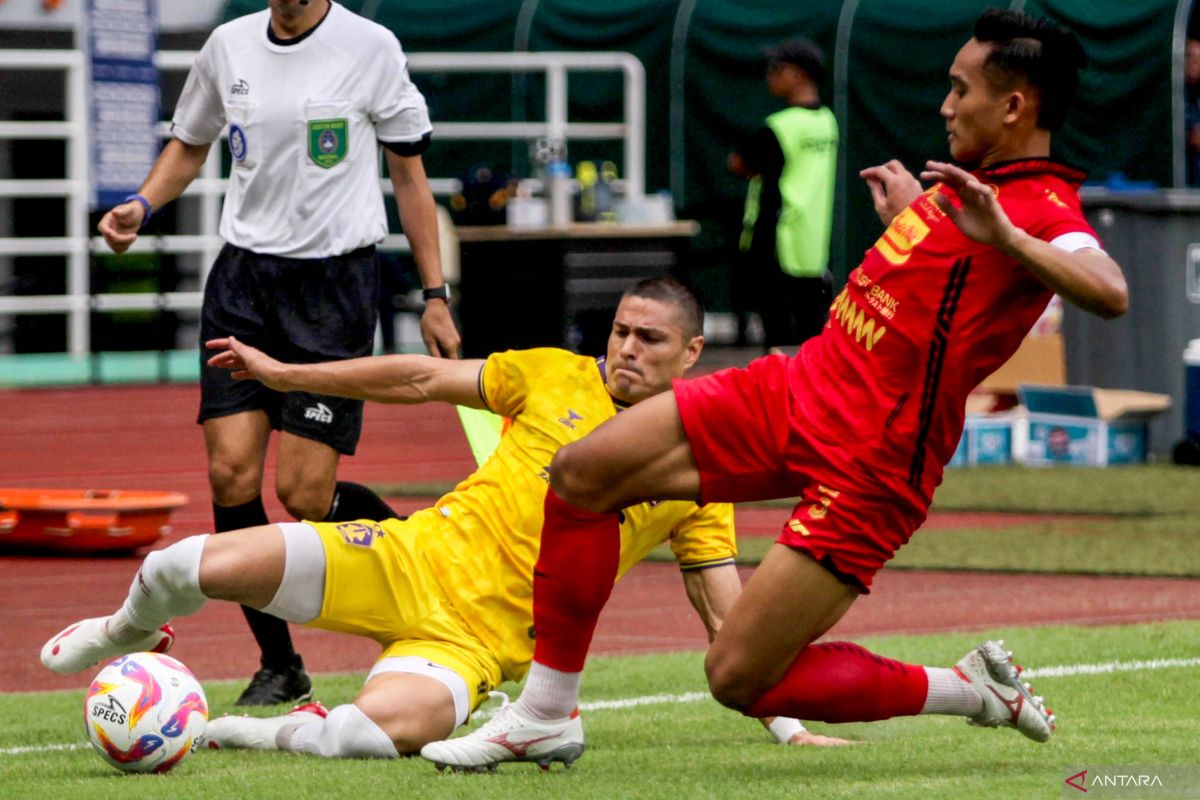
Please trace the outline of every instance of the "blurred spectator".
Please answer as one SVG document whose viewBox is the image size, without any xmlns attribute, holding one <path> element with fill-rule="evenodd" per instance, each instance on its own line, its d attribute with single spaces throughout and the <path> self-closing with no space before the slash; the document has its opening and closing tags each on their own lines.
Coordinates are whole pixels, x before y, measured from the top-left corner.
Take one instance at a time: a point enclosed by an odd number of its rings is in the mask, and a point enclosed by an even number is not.
<svg viewBox="0 0 1200 800">
<path fill-rule="evenodd" d="M 1190 38 L 1186 41 L 1184 66 L 1185 88 L 1185 105 L 1184 116 L 1187 141 L 1187 186 L 1200 186 L 1200 40 Z"/>
<path fill-rule="evenodd" d="M 819 333 L 828 318 L 832 284 L 828 266 L 838 139 L 838 125 L 831 110 L 821 104 L 818 88 L 823 76 L 823 57 L 819 48 L 807 39 L 786 40 L 768 53 L 767 90 L 788 107 L 767 117 L 760 129 L 729 158 L 730 170 L 750 179 L 744 214 L 744 229 L 738 246 L 743 259 L 734 281 L 736 311 L 757 311 L 764 327 L 764 348 L 794 346 Z"/>
</svg>

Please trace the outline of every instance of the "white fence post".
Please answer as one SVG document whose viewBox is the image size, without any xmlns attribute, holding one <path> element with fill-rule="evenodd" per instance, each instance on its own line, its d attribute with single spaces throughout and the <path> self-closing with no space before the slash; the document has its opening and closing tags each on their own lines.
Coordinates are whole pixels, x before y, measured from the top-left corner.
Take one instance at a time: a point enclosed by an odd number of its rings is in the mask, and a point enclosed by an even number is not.
<svg viewBox="0 0 1200 800">
<path fill-rule="evenodd" d="M 68 351 L 79 357 L 91 351 L 91 305 L 100 310 L 198 310 L 202 299 L 202 291 L 156 294 L 91 294 L 89 267 L 91 250 L 105 246 L 88 228 L 90 137 L 84 56 L 77 50 L 0 50 L 0 69 L 55 70 L 66 72 L 65 121 L 0 122 L 0 139 L 54 138 L 66 141 L 66 180 L 0 180 L 0 197 L 64 197 L 67 202 L 67 235 L 63 237 L 0 237 L 0 256 L 55 255 L 67 257 L 67 294 L 39 296 L 0 296 L 0 315 L 63 313 L 68 318 Z M 546 122 L 435 122 L 437 138 L 452 140 L 527 140 L 545 137 L 557 139 L 623 140 L 626 195 L 637 200 L 645 194 L 645 73 L 641 62 L 628 52 L 505 52 L 497 53 L 409 53 L 409 68 L 414 72 L 543 72 L 547 77 Z M 204 259 L 200 269 L 201 287 L 221 245 L 217 232 L 226 182 L 221 176 L 221 151 L 217 142 L 197 179 L 184 195 L 199 197 L 199 233 L 147 237 L 135 243 L 132 252 L 197 253 Z M 622 72 L 624 79 L 623 119 L 617 123 L 569 121 L 568 72 Z M 189 70 L 196 54 L 189 51 L 158 51 L 154 61 L 161 71 Z M 433 178 L 429 181 L 435 194 L 450 194 L 459 188 L 456 180 Z M 381 247 L 399 249 L 408 247 L 404 236 L 389 235 Z M 169 136 L 169 125 L 160 124 L 159 134 Z M 380 181 L 385 192 L 393 191 L 388 181 Z"/>
</svg>

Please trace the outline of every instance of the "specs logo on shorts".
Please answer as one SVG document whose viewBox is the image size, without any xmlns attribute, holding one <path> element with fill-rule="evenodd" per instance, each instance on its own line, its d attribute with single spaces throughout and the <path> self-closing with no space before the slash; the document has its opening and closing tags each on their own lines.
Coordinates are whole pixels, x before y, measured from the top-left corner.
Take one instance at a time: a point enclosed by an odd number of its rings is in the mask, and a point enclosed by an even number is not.
<svg viewBox="0 0 1200 800">
<path fill-rule="evenodd" d="M 326 424 L 332 423 L 334 414 L 331 409 L 323 403 L 317 403 L 315 406 L 307 407 L 304 413 L 305 420 L 312 420 L 319 423 Z"/>
<path fill-rule="evenodd" d="M 583 416 L 568 408 L 568 413 L 567 417 L 559 418 L 559 422 L 564 425 L 573 430 L 577 429 L 574 422 L 583 420 Z"/>
<path fill-rule="evenodd" d="M 368 525 L 357 522 L 338 524 L 335 528 L 347 544 L 363 547 L 371 547 L 375 539 L 381 539 L 386 535 L 386 531 L 379 525 Z"/>
<path fill-rule="evenodd" d="M 234 84 L 230 86 L 230 95 L 240 95 L 244 96 L 249 94 L 249 85 L 244 79 L 240 79 Z"/>
</svg>

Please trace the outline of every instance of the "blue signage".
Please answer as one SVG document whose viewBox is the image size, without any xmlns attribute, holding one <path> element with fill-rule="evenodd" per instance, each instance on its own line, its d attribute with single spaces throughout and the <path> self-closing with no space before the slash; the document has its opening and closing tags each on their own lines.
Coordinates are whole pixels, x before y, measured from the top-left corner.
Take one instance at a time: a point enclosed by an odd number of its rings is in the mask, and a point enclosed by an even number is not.
<svg viewBox="0 0 1200 800">
<path fill-rule="evenodd" d="M 160 96 L 158 72 L 153 62 L 157 44 L 154 0 L 87 0 L 87 41 L 90 67 L 91 187 L 93 209 L 113 207 L 139 188 L 157 157 L 160 147 L 155 128 L 159 120 Z"/>
</svg>

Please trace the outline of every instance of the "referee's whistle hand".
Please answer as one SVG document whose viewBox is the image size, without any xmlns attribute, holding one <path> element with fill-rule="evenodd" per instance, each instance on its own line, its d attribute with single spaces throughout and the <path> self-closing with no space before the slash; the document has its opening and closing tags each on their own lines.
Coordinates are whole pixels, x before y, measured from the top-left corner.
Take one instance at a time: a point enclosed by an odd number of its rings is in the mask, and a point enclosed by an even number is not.
<svg viewBox="0 0 1200 800">
<path fill-rule="evenodd" d="M 104 238 L 110 249 L 119 254 L 124 253 L 136 241 L 138 232 L 144 215 L 144 210 L 140 203 L 133 201 L 116 206 L 105 214 L 98 225 L 98 230 Z"/>
<path fill-rule="evenodd" d="M 230 349 L 230 345 L 233 340 L 233 337 L 223 337 L 219 338 L 211 339 L 205 341 L 205 348 L 208 350 L 226 350 Z"/>
<path fill-rule="evenodd" d="M 434 356 L 454 359 L 458 358 L 461 339 L 446 302 L 435 300 L 428 303 L 421 318 L 420 327 L 423 340 L 430 354 Z"/>
<path fill-rule="evenodd" d="M 206 350 L 220 351 L 207 360 L 208 366 L 231 371 L 232 377 L 239 380 L 256 379 L 268 384 L 267 379 L 259 373 L 268 371 L 275 361 L 251 346 L 241 342 L 230 336 L 205 341 Z"/>
</svg>

